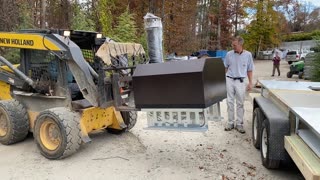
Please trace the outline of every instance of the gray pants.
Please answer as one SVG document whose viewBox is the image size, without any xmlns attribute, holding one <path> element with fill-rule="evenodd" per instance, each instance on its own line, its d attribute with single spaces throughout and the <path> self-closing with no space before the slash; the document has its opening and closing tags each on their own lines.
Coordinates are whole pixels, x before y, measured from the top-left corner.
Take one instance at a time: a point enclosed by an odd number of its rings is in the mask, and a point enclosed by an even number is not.
<svg viewBox="0 0 320 180">
<path fill-rule="evenodd" d="M 280 76 L 280 73 L 279 64 L 275 64 L 277 65 L 273 65 L 273 68 L 272 75 L 276 74 L 275 73 L 276 68 L 279 76 Z"/>
<path fill-rule="evenodd" d="M 230 78 L 226 77 L 227 93 L 227 100 L 228 120 L 228 125 L 232 126 L 236 124 L 237 127 L 243 127 L 244 109 L 244 104 L 246 88 L 246 83 L 244 82 L 241 83 L 240 80 L 234 80 Z M 236 110 L 237 108 L 236 117 L 236 122 L 235 119 L 235 115 L 234 102 L 236 99 Z"/>
</svg>

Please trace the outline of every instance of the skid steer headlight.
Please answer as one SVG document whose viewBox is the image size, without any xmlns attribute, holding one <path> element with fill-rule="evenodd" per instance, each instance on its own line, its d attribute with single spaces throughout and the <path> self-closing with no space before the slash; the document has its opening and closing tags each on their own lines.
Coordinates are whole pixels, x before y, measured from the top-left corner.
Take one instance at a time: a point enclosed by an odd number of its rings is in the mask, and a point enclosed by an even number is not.
<svg viewBox="0 0 320 180">
<path fill-rule="evenodd" d="M 103 34 L 100 33 L 96 34 L 96 38 L 99 39 L 103 38 L 102 37 L 102 35 Z"/>
<path fill-rule="evenodd" d="M 69 31 L 64 31 L 63 34 L 63 36 L 68 37 L 70 36 L 71 32 Z"/>
</svg>

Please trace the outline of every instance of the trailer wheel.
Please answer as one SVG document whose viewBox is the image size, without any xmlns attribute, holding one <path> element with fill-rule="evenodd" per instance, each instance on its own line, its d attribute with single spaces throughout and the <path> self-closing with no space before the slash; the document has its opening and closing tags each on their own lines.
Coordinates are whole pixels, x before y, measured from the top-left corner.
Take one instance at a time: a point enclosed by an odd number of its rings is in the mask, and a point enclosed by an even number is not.
<svg viewBox="0 0 320 180">
<path fill-rule="evenodd" d="M 0 143 L 6 145 L 13 144 L 17 142 L 19 142 L 23 140 L 27 137 L 29 130 L 29 121 L 26 110 L 22 104 L 15 100 L 7 100 L 3 101 L 0 101 Z"/>
<path fill-rule="evenodd" d="M 256 149 L 260 149 L 260 144 L 261 128 L 262 122 L 264 118 L 263 116 L 264 116 L 260 108 L 255 108 L 253 113 L 252 126 L 252 138 L 253 144 Z"/>
<path fill-rule="evenodd" d="M 276 160 L 270 159 L 271 153 L 270 148 L 273 144 L 272 140 L 269 135 L 271 132 L 268 119 L 265 119 L 262 124 L 261 131 L 261 142 L 260 146 L 261 152 L 262 165 L 269 169 L 274 169 L 279 168 L 280 162 L 280 160 Z"/>
<path fill-rule="evenodd" d="M 61 159 L 71 155 L 77 151 L 80 147 L 81 143 L 80 127 L 79 122 L 79 116 L 65 108 L 53 108 L 44 111 L 40 113 L 35 122 L 34 135 L 35 140 L 38 148 L 43 156 L 49 159 Z"/>
<path fill-rule="evenodd" d="M 287 74 L 287 78 L 292 78 L 293 75 L 294 74 L 289 71 Z"/>
</svg>

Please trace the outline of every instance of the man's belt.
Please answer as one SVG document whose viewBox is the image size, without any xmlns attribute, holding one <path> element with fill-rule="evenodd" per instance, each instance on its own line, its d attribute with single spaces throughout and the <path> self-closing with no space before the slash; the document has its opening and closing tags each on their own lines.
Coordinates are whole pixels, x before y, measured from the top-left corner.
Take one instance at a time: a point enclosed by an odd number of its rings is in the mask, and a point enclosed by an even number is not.
<svg viewBox="0 0 320 180">
<path fill-rule="evenodd" d="M 234 80 L 238 80 L 242 83 L 244 79 L 244 77 L 235 77 L 225 76 Z"/>
</svg>

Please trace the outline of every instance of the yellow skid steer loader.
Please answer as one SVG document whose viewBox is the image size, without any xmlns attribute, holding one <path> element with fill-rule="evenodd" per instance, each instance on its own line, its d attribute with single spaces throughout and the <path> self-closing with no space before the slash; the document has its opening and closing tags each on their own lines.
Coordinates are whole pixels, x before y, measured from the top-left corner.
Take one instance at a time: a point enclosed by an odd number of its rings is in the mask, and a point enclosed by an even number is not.
<svg viewBox="0 0 320 180">
<path fill-rule="evenodd" d="M 100 38 L 101 34 L 94 32 L 55 30 L 57 31 L 37 30 L 24 30 L 19 32 L 0 32 L 0 52 L 17 51 L 19 64 L 14 66 L 5 57 L 0 56 L 1 67 L 0 72 L 0 143 L 7 145 L 21 141 L 25 139 L 29 131 L 33 133 L 36 142 L 42 154 L 49 159 L 56 159 L 66 157 L 77 151 L 82 142 L 90 141 L 88 134 L 95 130 L 106 129 L 112 132 L 121 132 L 132 128 L 135 124 L 137 115 L 133 108 L 126 108 L 129 101 L 122 97 L 125 92 L 120 95 L 120 91 L 127 91 L 128 100 L 130 96 L 128 81 L 118 82 L 113 91 L 110 78 L 113 73 L 119 72 L 118 80 L 122 77 L 130 77 L 133 73 L 128 69 L 115 69 L 114 63 L 120 63 L 119 58 L 125 59 L 125 67 L 129 67 L 129 63 L 144 63 L 145 59 L 143 47 L 138 44 L 105 42 L 105 38 Z M 106 62 L 99 58 L 94 57 L 101 44 L 106 53 L 103 58 Z M 120 109 L 114 106 L 113 98 L 117 95 L 121 98 Z M 129 60 L 135 55 L 134 62 Z"/>
</svg>

